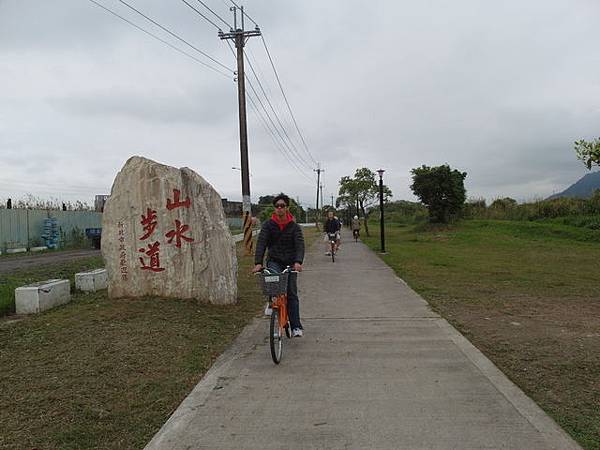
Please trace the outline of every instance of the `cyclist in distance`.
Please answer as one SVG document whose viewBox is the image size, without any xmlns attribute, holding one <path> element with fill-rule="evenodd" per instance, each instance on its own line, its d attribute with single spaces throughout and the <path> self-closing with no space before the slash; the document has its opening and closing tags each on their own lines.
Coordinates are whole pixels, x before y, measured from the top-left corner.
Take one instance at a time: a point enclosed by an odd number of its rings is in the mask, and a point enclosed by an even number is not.
<svg viewBox="0 0 600 450">
<path fill-rule="evenodd" d="M 358 238 L 360 234 L 360 230 L 361 226 L 360 221 L 357 215 L 355 215 L 352 220 L 351 225 L 352 230 L 354 238 Z"/>
<path fill-rule="evenodd" d="M 273 200 L 275 211 L 270 219 L 263 224 L 258 236 L 255 257 L 255 265 L 252 271 L 256 273 L 263 269 L 263 260 L 267 252 L 266 267 L 281 273 L 289 265 L 294 271 L 301 272 L 305 252 L 303 232 L 300 226 L 295 222 L 295 218 L 289 211 L 290 198 L 284 194 L 279 194 Z M 297 290 L 297 273 L 291 273 L 289 277 L 288 292 L 288 314 L 293 337 L 303 337 L 303 327 L 300 320 L 299 301 Z"/>
<path fill-rule="evenodd" d="M 334 212 L 330 210 L 327 214 L 327 219 L 324 226 L 325 236 L 325 240 L 327 241 L 328 249 L 325 255 L 332 256 L 329 247 L 329 234 L 336 234 L 336 241 L 334 253 L 335 251 L 336 253 L 340 245 L 340 234 L 341 224 L 339 220 L 334 216 Z"/>
</svg>

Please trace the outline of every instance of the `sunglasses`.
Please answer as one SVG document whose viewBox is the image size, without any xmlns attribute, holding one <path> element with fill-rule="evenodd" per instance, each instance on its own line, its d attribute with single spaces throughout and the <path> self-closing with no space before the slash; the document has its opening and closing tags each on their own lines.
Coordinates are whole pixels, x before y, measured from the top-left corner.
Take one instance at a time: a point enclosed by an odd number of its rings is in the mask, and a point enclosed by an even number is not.
<svg viewBox="0 0 600 450">
<path fill-rule="evenodd" d="M 287 207 L 288 206 L 284 203 L 278 203 L 274 205 L 275 207 L 275 208 L 279 209 Z"/>
</svg>

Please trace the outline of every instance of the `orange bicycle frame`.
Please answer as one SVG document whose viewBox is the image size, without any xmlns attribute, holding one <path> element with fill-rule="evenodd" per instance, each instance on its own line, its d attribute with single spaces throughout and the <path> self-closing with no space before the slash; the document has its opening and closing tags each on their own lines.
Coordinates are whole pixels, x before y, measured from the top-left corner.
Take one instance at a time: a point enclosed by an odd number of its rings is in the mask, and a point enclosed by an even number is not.
<svg viewBox="0 0 600 450">
<path fill-rule="evenodd" d="M 278 318 L 279 322 L 279 326 L 282 330 L 286 325 L 288 320 L 287 309 L 287 294 L 279 294 L 272 303 L 272 307 L 278 309 L 279 313 Z"/>
</svg>

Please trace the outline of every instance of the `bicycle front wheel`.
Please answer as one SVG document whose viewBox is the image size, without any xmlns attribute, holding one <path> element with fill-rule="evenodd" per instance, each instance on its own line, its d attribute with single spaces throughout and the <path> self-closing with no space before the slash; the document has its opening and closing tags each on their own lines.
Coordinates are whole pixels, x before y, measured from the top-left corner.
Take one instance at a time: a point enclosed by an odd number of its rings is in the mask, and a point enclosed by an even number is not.
<svg viewBox="0 0 600 450">
<path fill-rule="evenodd" d="M 269 338 L 271 354 L 274 364 L 279 364 L 281 360 L 283 349 L 283 340 L 282 331 L 279 325 L 279 309 L 273 308 L 270 320 L 270 336 Z"/>
</svg>

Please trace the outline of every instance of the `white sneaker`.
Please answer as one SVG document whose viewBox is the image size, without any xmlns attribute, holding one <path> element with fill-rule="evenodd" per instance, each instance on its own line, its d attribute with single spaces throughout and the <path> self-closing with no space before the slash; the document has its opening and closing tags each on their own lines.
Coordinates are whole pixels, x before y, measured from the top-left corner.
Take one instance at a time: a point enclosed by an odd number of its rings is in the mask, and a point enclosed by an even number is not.
<svg viewBox="0 0 600 450">
<path fill-rule="evenodd" d="M 269 303 L 267 303 L 267 304 L 264 311 L 264 315 L 267 316 L 271 316 L 272 314 L 272 309 Z"/>
<path fill-rule="evenodd" d="M 303 330 L 299 328 L 296 328 L 292 330 L 292 336 L 295 337 L 302 337 L 303 335 Z"/>
</svg>

